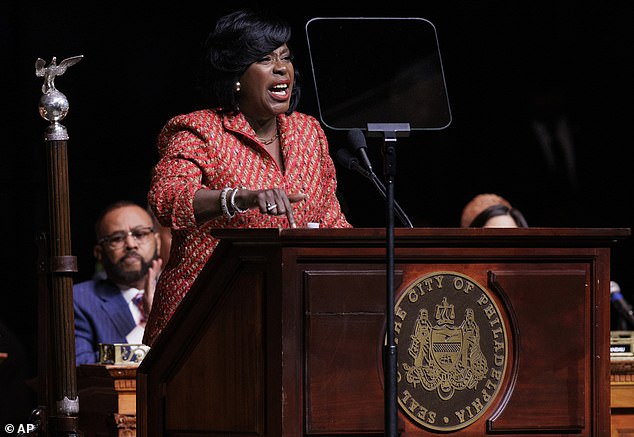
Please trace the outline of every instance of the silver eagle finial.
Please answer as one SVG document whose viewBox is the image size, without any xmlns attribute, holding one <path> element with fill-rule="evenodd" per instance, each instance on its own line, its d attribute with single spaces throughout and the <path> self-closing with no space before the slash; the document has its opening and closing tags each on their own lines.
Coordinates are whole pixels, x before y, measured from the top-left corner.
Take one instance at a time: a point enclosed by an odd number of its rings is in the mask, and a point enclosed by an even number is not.
<svg viewBox="0 0 634 437">
<path fill-rule="evenodd" d="M 67 69 L 69 67 L 79 62 L 84 57 L 81 55 L 70 57 L 65 59 L 58 65 L 56 61 L 56 57 L 53 57 L 51 62 L 48 67 L 45 67 L 46 61 L 40 58 L 37 59 L 35 65 L 35 72 L 37 77 L 44 77 L 44 83 L 42 86 L 42 92 L 45 94 L 52 90 L 56 90 L 54 83 L 55 76 L 61 76 Z"/>
</svg>

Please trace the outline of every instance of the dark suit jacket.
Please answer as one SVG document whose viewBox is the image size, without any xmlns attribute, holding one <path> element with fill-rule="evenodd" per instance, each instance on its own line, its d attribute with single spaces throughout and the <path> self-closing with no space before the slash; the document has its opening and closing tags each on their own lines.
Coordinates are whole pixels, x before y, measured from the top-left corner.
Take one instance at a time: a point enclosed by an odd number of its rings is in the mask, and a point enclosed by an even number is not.
<svg viewBox="0 0 634 437">
<path fill-rule="evenodd" d="M 78 283 L 73 286 L 75 327 L 76 364 L 97 363 L 99 358 L 99 343 L 127 343 L 126 336 L 136 325 L 132 314 L 127 303 L 118 287 L 106 278 Z"/>
</svg>

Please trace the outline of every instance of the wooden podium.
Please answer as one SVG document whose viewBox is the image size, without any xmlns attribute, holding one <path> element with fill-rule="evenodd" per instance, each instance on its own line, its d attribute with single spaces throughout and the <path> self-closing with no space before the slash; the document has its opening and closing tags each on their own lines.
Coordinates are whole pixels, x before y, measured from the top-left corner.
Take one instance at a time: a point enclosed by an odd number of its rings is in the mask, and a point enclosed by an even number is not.
<svg viewBox="0 0 634 437">
<path fill-rule="evenodd" d="M 177 436 L 378 436 L 384 433 L 384 411 L 382 351 L 385 339 L 386 277 L 386 233 L 384 229 L 215 230 L 222 243 L 137 371 L 137 435 L 146 437 Z M 401 436 L 455 435 L 463 437 L 535 435 L 543 436 L 610 436 L 609 282 L 610 278 L 610 246 L 630 236 L 630 229 L 531 228 L 527 229 L 399 228 L 395 230 L 396 327 L 399 352 L 415 358 L 399 361 L 399 431 Z M 416 299 L 442 298 L 421 309 L 415 327 L 406 328 Z M 431 289 L 444 278 L 452 278 L 457 291 Z M 438 334 L 458 335 L 456 342 L 442 342 Z M 420 399 L 411 395 L 423 385 L 430 386 Z M 485 341 L 493 339 L 490 352 Z"/>
</svg>

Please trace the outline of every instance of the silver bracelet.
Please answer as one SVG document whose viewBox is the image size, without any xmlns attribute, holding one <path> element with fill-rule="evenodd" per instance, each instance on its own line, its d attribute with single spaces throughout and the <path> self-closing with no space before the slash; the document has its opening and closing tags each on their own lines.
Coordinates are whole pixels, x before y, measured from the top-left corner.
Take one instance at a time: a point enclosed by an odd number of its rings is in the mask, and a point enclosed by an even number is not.
<svg viewBox="0 0 634 437">
<path fill-rule="evenodd" d="M 230 212 L 227 205 L 227 195 L 230 190 L 232 190 L 232 188 L 228 187 L 224 187 L 226 188 L 223 188 L 220 194 L 220 205 L 224 216 L 228 218 L 233 218 L 235 214 Z"/>
<path fill-rule="evenodd" d="M 247 212 L 249 208 L 241 209 L 240 206 L 239 208 L 235 202 L 235 198 L 236 194 L 240 189 L 244 189 L 245 188 L 241 187 L 233 190 L 233 191 L 230 198 L 230 204 L 234 211 L 238 213 L 242 214 Z"/>
</svg>

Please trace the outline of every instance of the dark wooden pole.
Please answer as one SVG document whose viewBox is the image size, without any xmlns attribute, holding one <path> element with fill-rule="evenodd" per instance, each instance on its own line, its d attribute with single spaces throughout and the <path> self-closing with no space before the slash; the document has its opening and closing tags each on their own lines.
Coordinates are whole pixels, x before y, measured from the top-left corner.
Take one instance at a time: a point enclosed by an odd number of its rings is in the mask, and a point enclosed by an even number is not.
<svg viewBox="0 0 634 437">
<path fill-rule="evenodd" d="M 77 271 L 75 257 L 71 255 L 70 209 L 69 204 L 67 153 L 67 141 L 47 141 L 48 201 L 50 237 L 48 242 L 50 257 L 50 289 L 49 308 L 52 344 L 48 362 L 52 365 L 50 374 L 54 376 L 49 383 L 49 412 L 49 429 L 53 435 L 60 436 L 74 435 L 78 432 L 77 425 L 78 421 L 79 403 L 77 392 L 75 355 L 73 297 L 72 292 L 73 282 L 72 273 Z"/>
<path fill-rule="evenodd" d="M 68 136 L 65 128 L 60 122 L 67 114 L 69 106 L 66 96 L 55 88 L 54 78 L 65 73 L 67 68 L 80 61 L 82 56 L 64 59 L 58 66 L 55 56 L 47 67 L 45 60 L 38 58 L 35 64 L 36 76 L 45 78 L 39 105 L 40 115 L 51 123 L 46 130 L 45 136 L 47 161 L 49 229 L 48 238 L 42 238 L 40 246 L 45 247 L 43 255 L 49 257 L 40 261 L 41 267 L 47 270 L 45 285 L 39 291 L 48 294 L 38 300 L 45 305 L 38 310 L 44 312 L 41 318 L 46 324 L 47 332 L 40 336 L 39 350 L 44 353 L 38 358 L 46 360 L 44 374 L 39 376 L 45 379 L 46 406 L 45 434 L 53 436 L 75 437 L 80 435 L 78 428 L 79 400 L 77 392 L 73 298 L 73 282 L 72 273 L 77 271 L 76 257 L 71 255 L 71 236 L 67 152 L 67 144 Z"/>
</svg>

